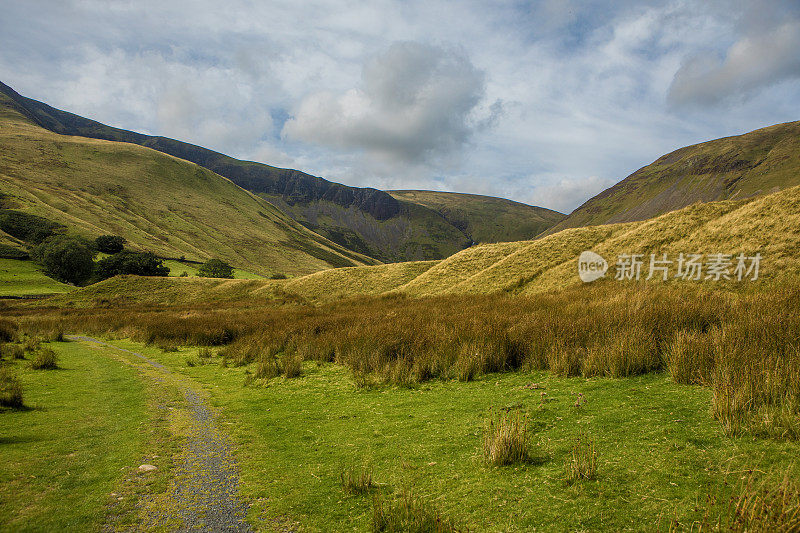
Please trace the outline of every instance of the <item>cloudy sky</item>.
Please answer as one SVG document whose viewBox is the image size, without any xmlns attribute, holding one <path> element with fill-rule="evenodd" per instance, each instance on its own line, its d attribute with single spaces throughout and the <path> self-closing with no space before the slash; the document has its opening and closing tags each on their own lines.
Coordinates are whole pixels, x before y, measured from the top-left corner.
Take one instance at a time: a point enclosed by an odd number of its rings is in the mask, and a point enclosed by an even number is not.
<svg viewBox="0 0 800 533">
<path fill-rule="evenodd" d="M 469 192 L 501 196 L 566 212 L 655 158 L 681 146 L 800 118 L 800 1 L 592 1 L 546 0 L 529 2 L 409 0 L 340 1 L 164 0 L 0 0 L 0 79 L 24 95 L 118 127 L 181 139 L 239 157 L 302 170 L 347 184 L 387 189 L 418 188 Z"/>
</svg>

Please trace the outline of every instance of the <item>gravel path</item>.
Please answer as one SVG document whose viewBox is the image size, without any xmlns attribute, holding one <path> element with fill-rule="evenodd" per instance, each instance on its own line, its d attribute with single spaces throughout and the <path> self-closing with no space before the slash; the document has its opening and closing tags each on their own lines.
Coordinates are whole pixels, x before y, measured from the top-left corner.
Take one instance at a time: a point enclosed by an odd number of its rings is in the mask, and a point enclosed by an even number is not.
<svg viewBox="0 0 800 533">
<path fill-rule="evenodd" d="M 216 428 L 212 411 L 194 389 L 181 385 L 182 391 L 189 411 L 188 438 L 183 441 L 183 448 L 176 462 L 177 466 L 174 478 L 169 489 L 170 505 L 159 506 L 158 512 L 165 516 L 157 516 L 148 521 L 155 525 L 178 518 L 184 523 L 178 531 L 216 531 L 247 532 L 252 531 L 245 519 L 249 507 L 238 498 L 238 471 L 231 445 L 225 435 Z M 71 339 L 97 344 L 133 355 L 165 374 L 172 374 L 168 368 L 138 353 L 86 336 L 70 336 Z"/>
</svg>

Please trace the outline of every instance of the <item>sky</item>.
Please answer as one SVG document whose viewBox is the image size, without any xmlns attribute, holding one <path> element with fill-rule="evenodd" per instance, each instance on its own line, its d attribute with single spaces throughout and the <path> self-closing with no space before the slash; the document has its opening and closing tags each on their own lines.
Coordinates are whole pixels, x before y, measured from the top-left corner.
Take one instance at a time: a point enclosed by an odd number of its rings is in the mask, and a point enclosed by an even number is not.
<svg viewBox="0 0 800 533">
<path fill-rule="evenodd" d="M 800 1 L 513 1 L 376 0 L 372 1 L 136 0 L 0 0 L 0 79 L 25 96 L 121 128 L 184 140 L 240 158 L 296 169 L 349 185 L 388 189 L 424 189 L 489 194 L 567 212 L 661 155 L 683 146 L 800 118 Z"/>
</svg>

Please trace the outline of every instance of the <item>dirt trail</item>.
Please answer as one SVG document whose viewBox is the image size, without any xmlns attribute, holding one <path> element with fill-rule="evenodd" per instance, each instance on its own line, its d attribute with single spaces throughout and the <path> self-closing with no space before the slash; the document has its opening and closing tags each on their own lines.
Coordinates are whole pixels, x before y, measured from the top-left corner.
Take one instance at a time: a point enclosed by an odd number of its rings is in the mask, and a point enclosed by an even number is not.
<svg viewBox="0 0 800 533">
<path fill-rule="evenodd" d="M 214 416 L 208 405 L 195 390 L 164 366 L 139 353 L 124 349 L 91 337 L 71 335 L 71 339 L 96 344 L 132 355 L 167 377 L 175 377 L 185 400 L 189 415 L 185 420 L 182 447 L 177 459 L 175 475 L 170 484 L 165 501 L 159 500 L 156 505 L 150 505 L 146 522 L 142 526 L 146 529 L 162 527 L 167 524 L 180 523 L 178 531 L 216 531 L 249 532 L 251 528 L 245 520 L 248 506 L 238 498 L 238 470 L 229 439 L 214 425 Z M 163 383 L 156 375 L 151 378 Z"/>
</svg>

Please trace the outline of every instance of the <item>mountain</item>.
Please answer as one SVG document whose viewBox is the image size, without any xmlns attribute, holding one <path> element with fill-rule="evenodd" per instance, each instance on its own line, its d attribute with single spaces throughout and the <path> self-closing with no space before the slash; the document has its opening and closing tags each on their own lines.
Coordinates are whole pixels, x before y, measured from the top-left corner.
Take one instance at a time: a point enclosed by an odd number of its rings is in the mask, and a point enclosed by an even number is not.
<svg viewBox="0 0 800 533">
<path fill-rule="evenodd" d="M 162 304 L 177 304 L 212 298 L 216 301 L 263 300 L 268 297 L 319 302 L 367 296 L 400 297 L 428 297 L 458 294 L 481 294 L 500 293 L 532 295 L 583 284 L 578 275 L 578 257 L 583 251 L 591 250 L 605 258 L 610 266 L 605 278 L 588 284 L 586 288 L 601 284 L 691 284 L 709 289 L 742 290 L 758 284 L 779 284 L 782 279 L 797 279 L 800 271 L 800 185 L 749 199 L 699 203 L 648 220 L 568 229 L 533 241 L 486 244 L 471 247 L 441 261 L 413 262 L 327 270 L 288 280 L 262 281 L 238 280 L 221 285 L 218 281 L 134 278 L 108 280 L 58 299 L 81 305 L 93 305 L 98 301 L 125 294 L 121 302 L 146 303 L 155 298 Z M 703 262 L 707 263 L 711 254 L 761 254 L 759 279 L 755 281 L 707 280 L 690 281 L 675 279 L 677 257 L 681 254 L 704 254 Z M 615 281 L 615 265 L 619 254 L 644 254 L 641 281 Z M 658 276 L 646 282 L 651 252 L 659 258 L 665 253 L 672 262 L 669 281 L 664 281 Z"/>
<path fill-rule="evenodd" d="M 374 259 L 351 251 L 316 234 L 291 219 L 268 202 L 214 172 L 190 162 L 136 144 L 63 135 L 44 129 L 17 100 L 2 92 L 0 96 L 0 209 L 4 213 L 22 214 L 37 223 L 60 224 L 70 232 L 92 237 L 102 234 L 120 234 L 135 248 L 151 250 L 164 257 L 181 257 L 196 261 L 218 256 L 237 267 L 263 274 L 304 274 L 333 267 L 376 264 Z"/>
<path fill-rule="evenodd" d="M 465 226 L 462 218 L 448 219 L 437 209 L 375 189 L 351 187 L 336 183 L 295 170 L 279 168 L 256 162 L 238 160 L 217 152 L 169 138 L 146 135 L 112 127 L 49 106 L 43 103 L 22 96 L 0 82 L 0 92 L 13 102 L 16 110 L 38 125 L 54 133 L 138 144 L 197 164 L 231 180 L 236 184 L 268 200 L 304 226 L 347 248 L 384 261 L 403 261 L 417 259 L 439 259 L 450 255 L 471 244 L 475 237 L 460 228 Z M 531 229 L 546 226 L 542 222 L 531 226 L 526 213 L 520 222 L 512 216 L 498 217 L 504 227 L 493 226 L 488 232 L 478 231 L 481 236 L 529 234 Z M 477 210 L 491 213 L 491 206 L 500 205 L 493 201 Z M 485 227 L 485 222 L 475 222 L 475 227 Z M 543 215 L 541 220 L 549 220 L 552 215 Z M 480 204 L 481 200 L 473 198 L 473 203 Z"/>
<path fill-rule="evenodd" d="M 800 121 L 775 125 L 737 136 L 728 137 L 681 148 L 663 156 L 651 164 L 638 170 L 623 180 L 584 203 L 563 220 L 548 229 L 545 235 L 553 234 L 565 228 L 643 220 L 699 202 L 745 198 L 765 194 L 800 184 Z"/>
<path fill-rule="evenodd" d="M 528 240 L 533 238 L 565 218 L 564 214 L 551 210 L 505 199 L 473 194 L 416 190 L 387 191 L 396 199 L 415 203 L 434 210 L 476 243 L 502 242 Z"/>
</svg>

